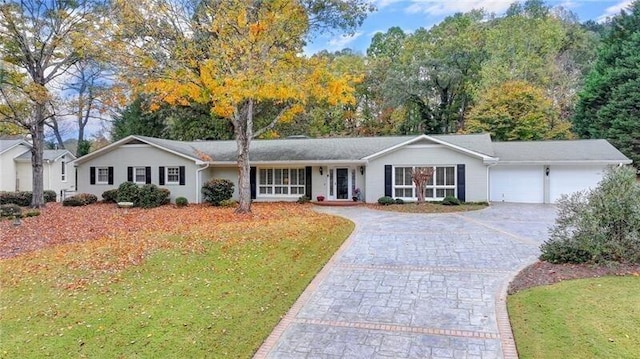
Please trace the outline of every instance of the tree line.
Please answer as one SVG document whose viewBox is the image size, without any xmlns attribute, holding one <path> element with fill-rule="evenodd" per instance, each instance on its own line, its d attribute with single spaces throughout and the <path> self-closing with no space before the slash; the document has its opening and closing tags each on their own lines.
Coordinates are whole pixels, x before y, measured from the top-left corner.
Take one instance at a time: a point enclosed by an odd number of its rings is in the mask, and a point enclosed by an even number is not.
<svg viewBox="0 0 640 359">
<path fill-rule="evenodd" d="M 368 1 L 328 0 L 275 1 L 229 0 L 140 0 L 134 3 L 121 0 L 25 0 L 0 3 L 0 134 L 29 133 L 33 142 L 34 206 L 41 206 L 42 151 L 46 143 L 45 130 L 57 147 L 64 147 L 64 130 L 77 132 L 78 156 L 91 150 L 84 129 L 97 118 L 113 120 L 108 136 L 112 141 L 134 134 L 181 140 L 210 139 L 233 139 L 237 140 L 241 198 L 239 211 L 250 211 L 248 178 L 249 148 L 252 138 L 274 138 L 303 134 L 313 137 L 461 133 L 489 132 L 498 141 L 585 138 L 607 138 L 638 164 L 640 160 L 640 120 L 638 116 L 638 39 L 640 35 L 640 2 L 634 2 L 627 10 L 603 23 L 581 22 L 571 12 L 534 0 L 512 4 L 502 17 L 476 10 L 449 16 L 437 25 L 407 33 L 397 26 L 375 35 L 365 55 L 346 49 L 336 52 L 323 51 L 309 57 L 302 54 L 309 38 L 323 32 L 349 33 L 355 30 L 372 10 Z"/>
</svg>

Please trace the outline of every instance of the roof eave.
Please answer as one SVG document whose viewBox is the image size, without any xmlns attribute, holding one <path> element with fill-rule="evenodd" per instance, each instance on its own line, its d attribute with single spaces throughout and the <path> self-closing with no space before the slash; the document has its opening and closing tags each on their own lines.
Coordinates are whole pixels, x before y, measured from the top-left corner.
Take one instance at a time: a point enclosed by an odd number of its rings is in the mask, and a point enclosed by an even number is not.
<svg viewBox="0 0 640 359">
<path fill-rule="evenodd" d="M 628 159 L 622 160 L 617 160 L 611 159 L 613 160 L 537 160 L 533 161 L 529 160 L 523 161 L 498 161 L 499 166 L 500 165 L 564 165 L 597 164 L 610 165 L 627 165 L 632 163 L 632 160 Z"/>
</svg>

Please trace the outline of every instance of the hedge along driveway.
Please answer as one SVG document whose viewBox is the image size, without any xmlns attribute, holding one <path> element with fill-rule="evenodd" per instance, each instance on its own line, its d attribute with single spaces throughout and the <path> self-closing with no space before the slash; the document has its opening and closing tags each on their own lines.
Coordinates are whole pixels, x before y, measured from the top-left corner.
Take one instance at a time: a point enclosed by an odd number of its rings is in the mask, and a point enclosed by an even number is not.
<svg viewBox="0 0 640 359">
<path fill-rule="evenodd" d="M 250 357 L 315 274 L 352 230 L 352 224 L 346 220 L 311 212 L 309 206 L 274 204 L 255 204 L 253 216 L 235 216 L 232 208 L 193 206 L 179 209 L 167 206 L 149 210 L 134 209 L 122 210 L 113 205 L 94 205 L 76 208 L 48 206 L 40 217 L 25 219 L 23 226 L 14 228 L 6 221 L 0 222 L 0 231 L 9 235 L 0 248 L 0 284 L 3 288 L 0 312 L 0 356 L 29 358 L 46 356 L 131 357 Z"/>
</svg>

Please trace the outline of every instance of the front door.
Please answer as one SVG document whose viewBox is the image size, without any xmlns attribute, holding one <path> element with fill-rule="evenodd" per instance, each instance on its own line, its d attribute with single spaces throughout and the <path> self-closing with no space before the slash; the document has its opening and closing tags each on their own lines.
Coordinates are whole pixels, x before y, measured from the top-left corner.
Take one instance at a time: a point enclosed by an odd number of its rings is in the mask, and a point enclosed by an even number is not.
<svg viewBox="0 0 640 359">
<path fill-rule="evenodd" d="M 328 198 L 331 200 L 346 200 L 350 198 L 349 187 L 350 179 L 349 168 L 329 168 L 329 175 L 327 176 L 328 182 Z"/>
<path fill-rule="evenodd" d="M 349 199 L 349 168 L 336 168 L 336 176 L 335 187 L 336 199 Z"/>
</svg>

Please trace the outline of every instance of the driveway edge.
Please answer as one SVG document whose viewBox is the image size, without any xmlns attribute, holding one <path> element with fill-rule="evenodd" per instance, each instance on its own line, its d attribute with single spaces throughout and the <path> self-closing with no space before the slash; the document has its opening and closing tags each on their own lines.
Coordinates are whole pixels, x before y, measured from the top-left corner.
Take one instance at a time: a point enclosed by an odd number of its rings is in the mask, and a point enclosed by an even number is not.
<svg viewBox="0 0 640 359">
<path fill-rule="evenodd" d="M 354 224 L 354 229 L 344 242 L 329 260 L 312 280 L 289 310 L 283 317 L 253 356 L 253 359 L 261 359 L 266 358 L 276 345 L 278 341 L 288 327 L 294 322 L 296 317 L 302 308 L 308 301 L 319 286 L 326 278 L 328 274 L 332 269 L 337 261 L 337 258 L 350 247 L 356 234 L 359 232 L 359 224 L 353 220 L 345 217 L 334 214 L 327 214 L 347 219 Z"/>
</svg>

